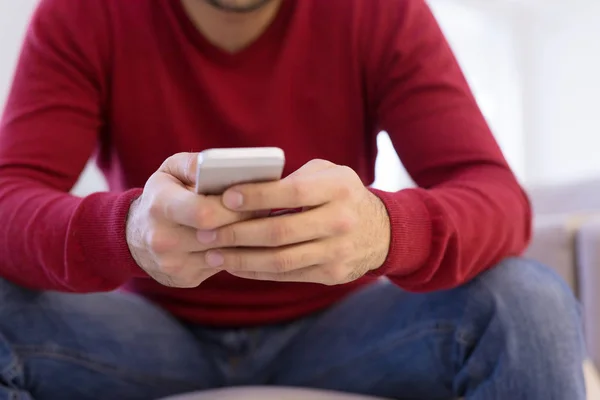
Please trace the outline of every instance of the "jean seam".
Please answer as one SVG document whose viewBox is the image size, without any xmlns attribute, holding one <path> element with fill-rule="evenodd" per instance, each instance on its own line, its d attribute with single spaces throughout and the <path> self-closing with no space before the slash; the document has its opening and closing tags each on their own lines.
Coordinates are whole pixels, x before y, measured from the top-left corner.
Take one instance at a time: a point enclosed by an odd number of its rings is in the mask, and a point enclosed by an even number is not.
<svg viewBox="0 0 600 400">
<path fill-rule="evenodd" d="M 466 353 L 468 348 L 476 347 L 482 333 L 474 334 L 471 329 L 467 329 L 463 327 L 464 321 L 470 320 L 467 315 L 482 307 L 474 303 L 474 299 L 489 298 L 493 298 L 495 294 L 494 290 L 489 287 L 485 279 L 475 279 L 467 284 L 467 300 L 462 317 L 456 331 L 455 340 L 458 345 L 462 347 L 463 352 Z M 484 373 L 473 372 L 473 368 L 468 368 L 466 371 L 471 380 L 484 380 L 488 378 L 488 374 Z M 455 372 L 456 376 L 465 366 L 468 360 L 464 361 Z M 506 333 L 503 326 L 502 337 L 505 337 Z M 479 295 L 482 291 L 485 295 L 483 296 Z M 474 362 L 472 358 L 470 362 Z M 491 307 L 494 307 L 492 303 Z"/>
<path fill-rule="evenodd" d="M 152 375 L 141 374 L 125 370 L 109 364 L 96 361 L 79 352 L 57 346 L 47 347 L 43 346 L 21 345 L 15 345 L 13 350 L 24 359 L 29 358 L 45 358 L 75 364 L 93 371 L 104 374 L 133 383 L 146 385 L 150 387 L 162 388 L 166 384 L 175 384 L 184 387 L 194 388 L 194 383 Z"/>
<path fill-rule="evenodd" d="M 434 327 L 420 329 L 417 331 L 408 335 L 401 335 L 383 343 L 380 342 L 376 345 L 372 346 L 360 354 L 345 360 L 344 362 L 330 367 L 325 371 L 314 374 L 311 378 L 298 382 L 301 385 L 306 385 L 315 380 L 321 380 L 341 369 L 346 367 L 349 362 L 355 362 L 381 353 L 390 351 L 391 348 L 416 340 L 418 340 L 428 335 L 447 334 L 453 332 L 456 328 L 454 322 L 436 322 Z"/>
</svg>

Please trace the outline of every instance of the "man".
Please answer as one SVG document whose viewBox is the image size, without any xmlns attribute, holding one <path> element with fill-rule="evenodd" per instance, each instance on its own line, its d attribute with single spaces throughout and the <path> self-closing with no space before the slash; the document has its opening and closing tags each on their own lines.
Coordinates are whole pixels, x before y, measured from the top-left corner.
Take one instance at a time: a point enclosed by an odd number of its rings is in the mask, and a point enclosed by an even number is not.
<svg viewBox="0 0 600 400">
<path fill-rule="evenodd" d="M 71 399 L 148 399 L 196 390 L 235 385 L 278 385 L 322 388 L 394 398 L 427 399 L 584 399 L 582 336 L 576 302 L 561 280 L 543 266 L 518 258 L 529 238 L 531 213 L 528 200 L 507 165 L 484 120 L 452 54 L 424 0 L 43 0 L 32 19 L 0 128 L 0 297 L 0 398 Z M 279 182 L 236 186 L 218 197 L 193 194 L 196 152 L 210 147 L 281 146 L 287 153 L 286 177 Z M 372 189 L 376 133 L 387 130 L 406 168 L 420 187 L 392 193 Z M 68 194 L 93 150 L 112 190 L 78 199 Z M 257 211 L 300 207 L 304 212 L 264 218 Z"/>
</svg>

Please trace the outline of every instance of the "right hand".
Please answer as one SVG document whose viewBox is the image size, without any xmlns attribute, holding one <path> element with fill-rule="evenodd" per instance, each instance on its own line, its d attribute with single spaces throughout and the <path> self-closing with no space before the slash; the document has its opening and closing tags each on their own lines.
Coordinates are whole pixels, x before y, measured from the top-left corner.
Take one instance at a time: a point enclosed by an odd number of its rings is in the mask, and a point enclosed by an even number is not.
<svg viewBox="0 0 600 400">
<path fill-rule="evenodd" d="M 197 153 L 179 153 L 167 159 L 155 173 L 148 179 L 141 196 L 132 203 L 127 222 L 126 234 L 128 246 L 136 263 L 154 279 L 165 286 L 183 288 L 192 288 L 221 271 L 206 265 L 205 252 L 210 247 L 202 243 L 217 228 L 253 217 L 248 213 L 240 213 L 229 210 L 222 205 L 221 196 L 205 196 L 196 194 L 193 189 L 195 181 L 197 162 Z"/>
</svg>

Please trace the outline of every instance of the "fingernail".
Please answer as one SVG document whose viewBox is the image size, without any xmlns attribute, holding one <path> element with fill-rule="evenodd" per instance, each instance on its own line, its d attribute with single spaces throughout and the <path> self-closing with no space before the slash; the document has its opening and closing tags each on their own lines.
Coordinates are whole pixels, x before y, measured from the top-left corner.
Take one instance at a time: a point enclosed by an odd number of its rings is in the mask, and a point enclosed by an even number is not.
<svg viewBox="0 0 600 400">
<path fill-rule="evenodd" d="M 217 237 L 216 231 L 213 230 L 209 231 L 204 231 L 201 230 L 197 231 L 197 239 L 200 243 L 204 244 L 208 244 L 214 242 L 216 239 L 216 235 Z"/>
<path fill-rule="evenodd" d="M 224 258 L 220 252 L 216 251 L 210 251 L 206 253 L 206 261 L 209 266 L 215 268 L 222 266 L 224 262 Z"/>
<path fill-rule="evenodd" d="M 223 200 L 224 205 L 230 209 L 236 209 L 240 208 L 243 204 L 243 197 L 241 193 L 234 191 L 228 191 L 224 193 Z"/>
</svg>

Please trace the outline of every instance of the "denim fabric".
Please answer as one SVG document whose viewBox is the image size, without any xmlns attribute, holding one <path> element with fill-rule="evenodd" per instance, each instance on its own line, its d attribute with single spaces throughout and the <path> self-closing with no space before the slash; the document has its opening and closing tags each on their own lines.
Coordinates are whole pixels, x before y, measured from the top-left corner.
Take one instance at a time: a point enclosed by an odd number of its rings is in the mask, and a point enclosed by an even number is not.
<svg viewBox="0 0 600 400">
<path fill-rule="evenodd" d="M 386 281 L 365 288 L 323 312 L 288 324 L 242 329 L 214 329 L 184 324 L 149 302 L 130 294 L 116 293 L 82 295 L 29 291 L 0 280 L 0 399 L 152 399 L 192 391 L 236 385 L 278 385 L 330 389 L 400 399 L 450 399 L 462 396 L 474 400 L 507 399 L 584 400 L 585 393 L 582 364 L 585 355 L 578 305 L 571 292 L 553 271 L 534 262 L 517 258 L 509 259 L 462 287 L 428 294 L 408 293 Z"/>
</svg>

